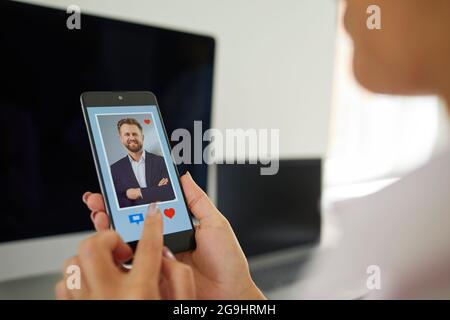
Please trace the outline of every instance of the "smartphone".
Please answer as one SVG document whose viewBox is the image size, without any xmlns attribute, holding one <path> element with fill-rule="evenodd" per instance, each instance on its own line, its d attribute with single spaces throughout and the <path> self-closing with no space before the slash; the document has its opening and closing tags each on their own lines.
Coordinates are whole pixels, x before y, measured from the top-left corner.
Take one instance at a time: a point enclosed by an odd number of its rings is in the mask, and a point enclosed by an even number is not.
<svg viewBox="0 0 450 320">
<path fill-rule="evenodd" d="M 163 215 L 164 244 L 174 253 L 193 250 L 195 245 L 193 218 L 188 208 L 180 182 L 177 168 L 172 158 L 169 142 L 155 95 L 150 92 L 86 92 L 81 95 L 82 109 L 87 128 L 99 181 L 111 227 L 117 231 L 125 242 L 127 242 L 134 251 L 140 238 L 146 213 L 150 203 L 156 202 Z"/>
</svg>

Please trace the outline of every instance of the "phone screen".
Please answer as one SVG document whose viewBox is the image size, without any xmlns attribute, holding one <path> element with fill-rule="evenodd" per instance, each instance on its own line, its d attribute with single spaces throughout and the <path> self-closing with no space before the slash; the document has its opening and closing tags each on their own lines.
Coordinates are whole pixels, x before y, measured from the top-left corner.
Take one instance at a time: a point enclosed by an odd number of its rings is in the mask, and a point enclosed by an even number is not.
<svg viewBox="0 0 450 320">
<path fill-rule="evenodd" d="M 121 236 L 125 242 L 139 241 L 142 230 L 146 212 L 150 203 L 156 202 L 163 215 L 164 234 L 166 235 L 192 229 L 192 221 L 184 200 L 176 169 L 173 163 L 165 131 L 157 105 L 146 105 L 144 106 L 104 106 L 86 107 L 86 116 L 90 129 L 91 140 L 96 156 L 96 165 L 100 175 L 105 201 L 115 229 Z"/>
</svg>

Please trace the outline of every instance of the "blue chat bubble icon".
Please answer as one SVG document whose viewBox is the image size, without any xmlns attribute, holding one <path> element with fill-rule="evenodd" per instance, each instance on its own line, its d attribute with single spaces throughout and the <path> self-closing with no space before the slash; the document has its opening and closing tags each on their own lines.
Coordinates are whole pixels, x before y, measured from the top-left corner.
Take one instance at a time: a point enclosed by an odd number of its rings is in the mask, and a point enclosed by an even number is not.
<svg viewBox="0 0 450 320">
<path fill-rule="evenodd" d="M 129 222 L 131 223 L 135 223 L 139 225 L 139 223 L 144 221 L 144 215 L 142 213 L 138 213 L 136 214 L 132 214 L 128 216 L 129 218 Z"/>
</svg>

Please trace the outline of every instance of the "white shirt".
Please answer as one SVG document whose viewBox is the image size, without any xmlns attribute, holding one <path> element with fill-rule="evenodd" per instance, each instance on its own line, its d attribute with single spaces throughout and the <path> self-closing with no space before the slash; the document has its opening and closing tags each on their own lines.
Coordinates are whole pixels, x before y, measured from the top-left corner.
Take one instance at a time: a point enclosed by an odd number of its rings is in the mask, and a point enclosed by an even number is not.
<svg viewBox="0 0 450 320">
<path fill-rule="evenodd" d="M 309 266 L 307 273 L 300 281 L 291 288 L 290 293 L 291 298 L 353 299 L 360 297 L 371 299 L 376 298 L 396 299 L 401 298 L 443 298 L 450 299 L 450 150 L 431 160 L 426 165 L 377 193 L 336 204 L 333 212 L 328 213 L 339 223 L 340 236 L 334 247 L 319 249 Z M 367 267 L 377 265 L 380 271 L 380 289 L 369 288 L 367 281 L 372 274 L 368 274 Z"/>
<path fill-rule="evenodd" d="M 139 184 L 140 188 L 145 188 L 147 187 L 146 182 L 145 161 L 145 151 L 143 151 L 141 156 L 139 160 L 135 161 L 130 155 L 128 155 L 132 168 L 132 169 Z"/>
</svg>

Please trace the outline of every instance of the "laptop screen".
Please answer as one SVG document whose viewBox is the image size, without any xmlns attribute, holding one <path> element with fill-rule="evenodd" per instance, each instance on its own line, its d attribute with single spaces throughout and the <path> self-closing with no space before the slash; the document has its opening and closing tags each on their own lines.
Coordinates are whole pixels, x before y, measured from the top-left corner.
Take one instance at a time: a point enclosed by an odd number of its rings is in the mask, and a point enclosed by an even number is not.
<svg viewBox="0 0 450 320">
<path fill-rule="evenodd" d="M 316 242 L 320 235 L 321 164 L 321 159 L 310 159 L 306 160 L 280 160 L 278 173 L 274 175 L 260 175 L 261 165 L 241 164 L 228 164 L 218 165 L 218 207 L 230 222 L 245 253 L 249 256 L 262 254 Z"/>
</svg>

